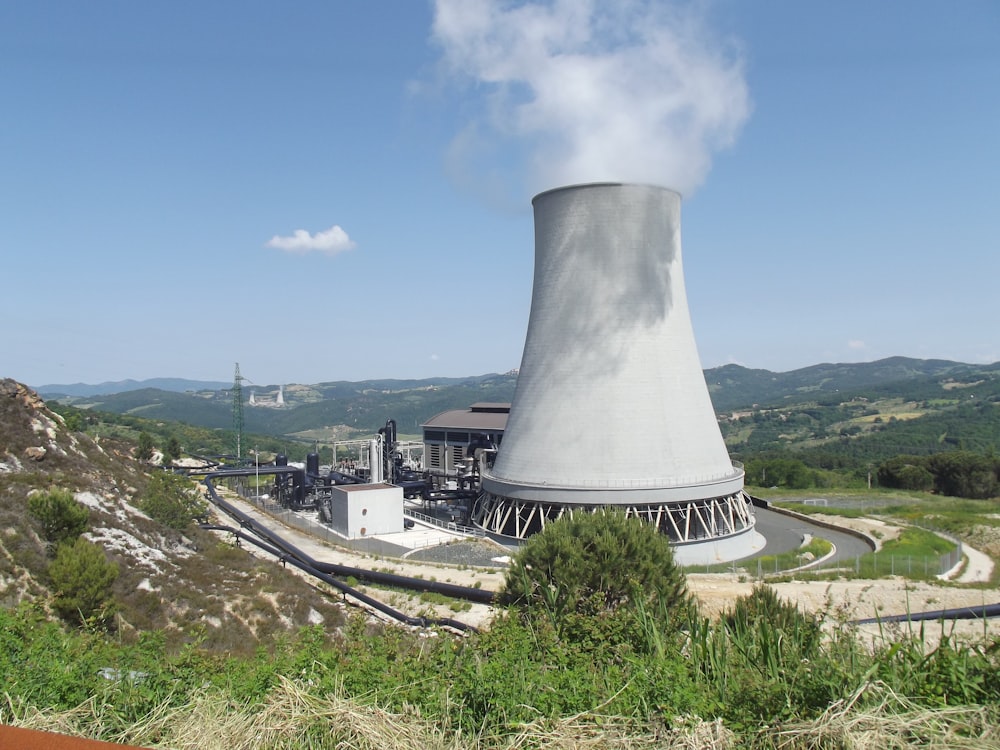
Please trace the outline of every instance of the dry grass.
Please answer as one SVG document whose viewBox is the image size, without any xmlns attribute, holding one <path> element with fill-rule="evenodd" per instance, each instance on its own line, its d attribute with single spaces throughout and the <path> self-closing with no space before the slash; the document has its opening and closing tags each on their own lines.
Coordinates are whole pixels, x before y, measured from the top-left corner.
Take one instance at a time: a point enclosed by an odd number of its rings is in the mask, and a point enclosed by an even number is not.
<svg viewBox="0 0 1000 750">
<path fill-rule="evenodd" d="M 160 705 L 139 722 L 126 726 L 110 705 L 94 698 L 69 711 L 55 713 L 16 705 L 8 696 L 0 710 L 0 721 L 15 726 L 147 747 L 181 750 L 274 750 L 306 748 L 350 748 L 354 750 L 480 750 L 489 749 L 518 750 L 599 750 L 653 748 L 668 750 L 729 750 L 735 747 L 732 733 L 719 722 L 703 722 L 698 719 L 683 719 L 677 728 L 669 729 L 619 717 L 584 714 L 560 720 L 537 720 L 506 736 L 468 736 L 436 726 L 419 716 L 418 712 L 393 713 L 335 696 L 315 696 L 296 683 L 283 679 L 262 705 L 236 705 L 214 692 L 205 692 L 183 707 Z"/>
<path fill-rule="evenodd" d="M 518 733 L 506 738 L 479 738 L 478 742 L 466 745 L 464 750 L 483 750 L 487 748 L 502 748 L 506 750 L 634 750 L 652 748 L 658 750 L 734 750 L 738 747 L 734 734 L 724 726 L 721 720 L 706 722 L 696 717 L 683 717 L 673 729 L 619 717 L 586 714 L 555 721 L 547 720 L 525 725 Z"/>
<path fill-rule="evenodd" d="M 237 705 L 214 692 L 207 691 L 182 707 L 160 705 L 140 722 L 124 727 L 112 707 L 93 698 L 70 711 L 58 713 L 41 712 L 32 708 L 20 709 L 8 699 L 2 720 L 12 725 L 157 748 L 212 750 L 256 750 L 312 748 L 352 748 L 358 750 L 397 748 L 404 750 L 457 750 L 462 747 L 457 738 L 448 738 L 417 716 L 394 714 L 333 696 L 316 697 L 291 681 L 283 680 L 261 705 Z"/>
<path fill-rule="evenodd" d="M 993 750 L 1000 747 L 1000 728 L 997 708 L 973 707 L 921 708 L 877 683 L 832 706 L 818 719 L 741 738 L 717 721 L 706 722 L 696 717 L 679 717 L 672 727 L 621 717 L 588 713 L 557 720 L 539 719 L 503 736 L 466 736 L 428 722 L 416 711 L 393 713 L 336 696 L 317 696 L 292 681 L 282 680 L 262 704 L 238 705 L 213 692 L 205 692 L 185 706 L 160 705 L 139 722 L 126 727 L 111 706 L 94 698 L 68 712 L 54 713 L 16 706 L 8 697 L 0 709 L 0 721 L 17 726 L 133 744 L 152 748 L 242 750 L 325 748 L 428 750 L 596 750 L 652 748 L 663 750 L 735 750 L 742 748 L 789 750 L 840 749 L 849 750 L 907 750 L 914 749 Z M 862 698 L 879 700 L 873 708 L 859 709 Z"/>
<path fill-rule="evenodd" d="M 842 748 L 846 750 L 926 750 L 930 749 L 953 750 L 994 750 L 1000 747 L 1000 711 L 997 707 L 977 706 L 957 706 L 931 709 L 919 706 L 894 692 L 882 683 L 874 683 L 861 689 L 849 698 L 835 703 L 816 720 L 783 728 L 773 738 L 773 746 L 779 750 L 809 750 L 821 748 Z M 857 706 L 862 697 L 879 699 L 876 706 L 862 710 Z"/>
</svg>

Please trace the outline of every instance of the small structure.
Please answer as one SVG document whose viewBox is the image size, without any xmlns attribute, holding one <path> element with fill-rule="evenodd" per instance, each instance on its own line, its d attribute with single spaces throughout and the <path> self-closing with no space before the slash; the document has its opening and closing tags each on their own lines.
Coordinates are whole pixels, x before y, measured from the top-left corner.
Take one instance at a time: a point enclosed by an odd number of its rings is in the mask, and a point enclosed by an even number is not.
<svg viewBox="0 0 1000 750">
<path fill-rule="evenodd" d="M 347 484 L 331 487 L 331 524 L 335 531 L 349 538 L 355 538 L 403 531 L 403 488 L 388 484 Z"/>
</svg>

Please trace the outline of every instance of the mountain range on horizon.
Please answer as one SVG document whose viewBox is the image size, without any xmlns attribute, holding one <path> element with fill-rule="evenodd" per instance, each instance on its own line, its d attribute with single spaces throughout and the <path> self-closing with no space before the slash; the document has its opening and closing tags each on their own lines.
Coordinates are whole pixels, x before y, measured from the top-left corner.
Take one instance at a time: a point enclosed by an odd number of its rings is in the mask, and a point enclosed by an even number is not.
<svg viewBox="0 0 1000 750">
<path fill-rule="evenodd" d="M 913 450 L 923 454 L 946 438 L 958 445 L 987 449 L 995 443 L 1000 401 L 1000 362 L 986 365 L 950 361 L 893 357 L 866 363 L 824 363 L 783 373 L 731 364 L 703 371 L 719 424 L 733 424 L 738 433 L 726 438 L 739 450 L 760 450 L 762 445 L 784 447 L 796 440 L 827 443 L 857 434 L 879 442 L 880 457 Z M 244 421 L 246 433 L 314 444 L 370 434 L 393 419 L 402 435 L 420 435 L 422 425 L 436 414 L 484 402 L 512 402 L 518 376 L 513 372 L 468 377 L 403 380 L 336 381 L 312 385 L 284 384 L 282 404 L 275 403 L 278 386 L 244 386 Z M 158 381 L 132 381 L 133 389 L 104 395 L 71 396 L 64 386 L 42 387 L 40 396 L 65 408 L 187 425 L 220 433 L 232 430 L 235 419 L 231 384 L 164 378 Z M 172 386 L 182 393 L 148 386 L 155 382 Z M 746 424 L 747 417 L 757 417 L 751 425 Z M 256 404 L 249 398 L 256 391 Z M 203 385 L 218 387 L 198 390 Z"/>
<path fill-rule="evenodd" d="M 42 396 L 58 396 L 87 397 L 122 393 L 150 388 L 181 393 L 189 391 L 218 390 L 231 388 L 232 383 L 223 381 L 210 381 L 160 377 L 141 380 L 128 379 L 117 381 L 107 381 L 96 384 L 89 384 L 81 382 L 70 384 L 49 384 L 31 387 Z"/>
<path fill-rule="evenodd" d="M 1000 362 L 988 364 L 977 364 L 938 359 L 922 359 L 898 356 L 867 362 L 843 363 L 821 363 L 783 372 L 757 368 L 750 368 L 737 364 L 728 364 L 705 369 L 705 377 L 711 391 L 739 372 L 741 380 L 750 375 L 754 381 L 763 382 L 770 376 L 794 380 L 828 380 L 838 374 L 842 375 L 852 370 L 869 372 L 876 383 L 918 376 L 934 376 L 970 368 L 991 370 L 1000 368 Z M 91 384 L 80 382 L 69 384 L 48 384 L 32 387 L 37 393 L 48 398 L 66 397 L 81 398 L 110 395 L 148 389 L 177 393 L 228 390 L 232 389 L 232 382 L 163 377 L 140 380 L 129 379 Z M 495 377 L 497 372 L 479 376 L 439 377 L 412 379 L 379 378 L 354 381 L 323 381 L 314 385 L 352 383 L 360 386 L 394 384 L 406 384 L 407 388 L 423 385 L 458 383 L 483 377 Z M 278 385 L 257 385 L 244 388 L 271 389 Z M 872 383 L 868 378 L 863 378 L 865 386 Z"/>
</svg>

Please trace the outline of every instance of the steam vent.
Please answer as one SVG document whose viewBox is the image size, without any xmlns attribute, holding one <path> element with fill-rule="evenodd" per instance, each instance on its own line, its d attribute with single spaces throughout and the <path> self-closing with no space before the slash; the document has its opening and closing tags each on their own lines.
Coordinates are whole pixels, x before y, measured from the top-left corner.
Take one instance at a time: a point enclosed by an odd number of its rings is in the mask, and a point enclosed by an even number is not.
<svg viewBox="0 0 1000 750">
<path fill-rule="evenodd" d="M 678 561 L 687 564 L 729 561 L 752 553 L 755 522 L 749 498 L 745 493 L 743 465 L 731 462 L 717 423 L 697 352 L 684 288 L 680 233 L 680 194 L 662 187 L 629 184 L 584 184 L 546 191 L 533 198 L 535 226 L 535 267 L 529 323 L 516 389 L 502 443 L 492 467 L 485 469 L 473 516 L 475 522 L 494 537 L 521 541 L 563 514 L 614 505 L 653 524 L 673 541 Z"/>
</svg>

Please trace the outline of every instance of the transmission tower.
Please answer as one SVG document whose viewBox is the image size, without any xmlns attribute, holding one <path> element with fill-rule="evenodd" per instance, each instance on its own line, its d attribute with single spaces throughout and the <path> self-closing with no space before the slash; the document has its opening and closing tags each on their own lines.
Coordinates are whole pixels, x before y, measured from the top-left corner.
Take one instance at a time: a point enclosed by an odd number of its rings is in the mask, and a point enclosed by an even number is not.
<svg viewBox="0 0 1000 750">
<path fill-rule="evenodd" d="M 241 450 L 243 438 L 244 424 L 243 399 L 242 396 L 242 382 L 244 379 L 240 373 L 239 363 L 235 363 L 235 370 L 233 390 L 233 404 L 232 408 L 233 416 L 233 430 L 235 434 L 235 452 L 237 464 L 240 463 L 242 455 Z"/>
</svg>

